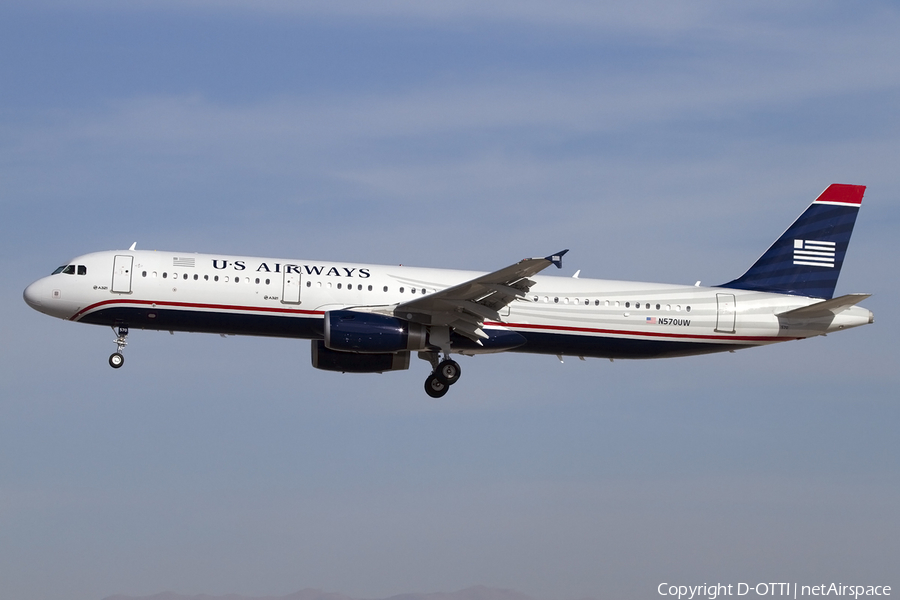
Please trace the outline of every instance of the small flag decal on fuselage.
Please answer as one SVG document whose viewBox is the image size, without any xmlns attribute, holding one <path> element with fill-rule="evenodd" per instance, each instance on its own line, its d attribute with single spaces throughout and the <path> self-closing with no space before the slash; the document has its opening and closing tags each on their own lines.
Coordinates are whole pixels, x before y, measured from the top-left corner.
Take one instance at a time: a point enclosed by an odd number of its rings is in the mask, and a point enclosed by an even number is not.
<svg viewBox="0 0 900 600">
<path fill-rule="evenodd" d="M 835 259 L 836 246 L 835 242 L 806 240 L 794 239 L 793 265 L 813 266 L 833 268 Z"/>
<path fill-rule="evenodd" d="M 657 318 L 655 317 L 647 317 L 645 321 L 649 324 L 657 324 Z"/>
<path fill-rule="evenodd" d="M 192 258 L 185 258 L 173 257 L 173 266 L 178 267 L 195 267 L 195 258 L 191 257 Z"/>
</svg>

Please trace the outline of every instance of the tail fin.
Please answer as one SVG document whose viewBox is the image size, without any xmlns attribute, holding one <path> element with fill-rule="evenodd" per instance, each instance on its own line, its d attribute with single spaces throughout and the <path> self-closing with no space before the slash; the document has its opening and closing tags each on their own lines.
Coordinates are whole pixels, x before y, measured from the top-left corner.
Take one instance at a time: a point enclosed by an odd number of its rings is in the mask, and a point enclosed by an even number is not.
<svg viewBox="0 0 900 600">
<path fill-rule="evenodd" d="M 828 299 L 832 298 L 866 186 L 839 184 L 831 184 L 743 276 L 718 287 L 789 294 Z"/>
</svg>

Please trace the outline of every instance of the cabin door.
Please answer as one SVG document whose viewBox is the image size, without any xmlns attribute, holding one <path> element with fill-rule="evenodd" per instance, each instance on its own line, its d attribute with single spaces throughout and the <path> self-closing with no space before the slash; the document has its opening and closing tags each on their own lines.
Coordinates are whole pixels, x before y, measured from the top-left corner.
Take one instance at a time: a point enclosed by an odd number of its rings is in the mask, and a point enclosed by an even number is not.
<svg viewBox="0 0 900 600">
<path fill-rule="evenodd" d="M 735 333 L 735 298 L 733 294 L 725 294 L 721 293 L 717 295 L 717 323 L 715 331 L 725 333 Z"/>
<path fill-rule="evenodd" d="M 284 275 L 283 284 L 282 303 L 289 304 L 299 304 L 300 302 L 301 277 L 299 273 L 293 272 L 285 272 Z"/>
<path fill-rule="evenodd" d="M 114 293 L 131 293 L 133 256 L 120 255 L 116 255 L 114 259 L 113 273 L 111 291 Z"/>
</svg>

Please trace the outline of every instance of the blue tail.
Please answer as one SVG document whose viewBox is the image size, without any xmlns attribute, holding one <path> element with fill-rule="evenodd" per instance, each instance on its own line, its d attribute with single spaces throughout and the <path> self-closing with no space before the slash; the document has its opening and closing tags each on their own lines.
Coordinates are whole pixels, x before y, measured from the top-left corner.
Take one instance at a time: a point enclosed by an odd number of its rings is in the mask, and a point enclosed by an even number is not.
<svg viewBox="0 0 900 600">
<path fill-rule="evenodd" d="M 788 294 L 827 299 L 832 298 L 866 186 L 838 184 L 831 184 L 743 276 L 718 287 Z"/>
</svg>

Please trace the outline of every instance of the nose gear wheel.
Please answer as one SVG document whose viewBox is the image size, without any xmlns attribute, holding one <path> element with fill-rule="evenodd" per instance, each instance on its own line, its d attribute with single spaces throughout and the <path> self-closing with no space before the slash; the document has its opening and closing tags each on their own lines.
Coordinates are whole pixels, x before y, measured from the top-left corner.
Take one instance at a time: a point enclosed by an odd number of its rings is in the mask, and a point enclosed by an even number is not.
<svg viewBox="0 0 900 600">
<path fill-rule="evenodd" d="M 123 326 L 119 326 L 118 329 L 113 328 L 117 335 L 116 339 L 114 341 L 117 347 L 117 351 L 109 356 L 109 364 L 112 368 L 119 369 L 124 363 L 124 358 L 123 351 L 127 343 L 126 339 L 129 332 L 128 327 Z"/>
</svg>

